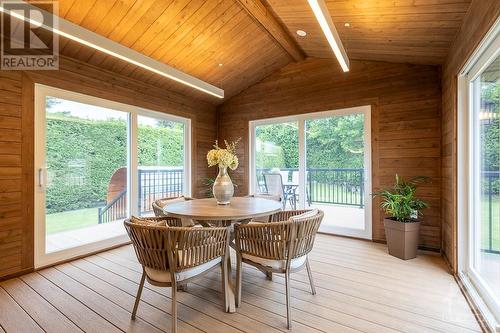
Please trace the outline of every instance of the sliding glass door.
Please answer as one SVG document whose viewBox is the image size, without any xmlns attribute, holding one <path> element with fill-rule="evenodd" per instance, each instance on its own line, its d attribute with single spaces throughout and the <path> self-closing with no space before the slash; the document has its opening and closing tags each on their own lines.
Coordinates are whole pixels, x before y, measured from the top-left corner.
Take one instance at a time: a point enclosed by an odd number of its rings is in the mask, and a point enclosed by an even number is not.
<svg viewBox="0 0 500 333">
<path fill-rule="evenodd" d="M 253 121 L 250 125 L 250 153 L 252 166 L 251 170 L 250 187 L 252 193 L 261 193 L 280 197 L 285 209 L 319 208 L 325 212 L 325 217 L 320 230 L 324 232 L 367 238 L 371 238 L 371 200 L 366 200 L 366 193 L 370 193 L 370 107 L 359 107 L 290 117 Z M 281 183 L 277 188 L 271 179 L 280 179 Z"/>
<path fill-rule="evenodd" d="M 35 237 L 36 267 L 42 266 L 121 243 L 128 239 L 123 226 L 123 220 L 131 215 L 152 215 L 151 204 L 156 199 L 184 194 L 189 195 L 189 120 L 174 117 L 88 96 L 49 87 L 37 85 L 35 93 L 36 122 L 35 173 Z"/>
<path fill-rule="evenodd" d="M 491 34 L 483 44 L 459 78 L 459 139 L 458 160 L 459 184 L 458 197 L 459 241 L 458 245 L 459 257 L 459 273 L 473 296 L 481 299 L 479 306 L 490 326 L 500 324 L 500 158 L 500 24 L 498 24 L 495 33 Z"/>
</svg>

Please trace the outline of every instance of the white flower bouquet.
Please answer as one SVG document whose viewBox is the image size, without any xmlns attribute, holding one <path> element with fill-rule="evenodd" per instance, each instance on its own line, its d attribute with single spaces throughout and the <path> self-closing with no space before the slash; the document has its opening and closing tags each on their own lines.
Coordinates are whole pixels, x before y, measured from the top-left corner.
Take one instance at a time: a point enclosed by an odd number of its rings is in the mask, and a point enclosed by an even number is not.
<svg viewBox="0 0 500 333">
<path fill-rule="evenodd" d="M 219 147 L 217 139 L 215 142 L 214 149 L 210 150 L 207 154 L 207 160 L 209 168 L 216 165 L 220 168 L 225 168 L 229 167 L 231 170 L 235 170 L 238 166 L 238 158 L 236 155 L 236 147 L 241 139 L 240 137 L 238 140 L 228 143 L 225 139 L 224 141 L 226 148 Z"/>
</svg>

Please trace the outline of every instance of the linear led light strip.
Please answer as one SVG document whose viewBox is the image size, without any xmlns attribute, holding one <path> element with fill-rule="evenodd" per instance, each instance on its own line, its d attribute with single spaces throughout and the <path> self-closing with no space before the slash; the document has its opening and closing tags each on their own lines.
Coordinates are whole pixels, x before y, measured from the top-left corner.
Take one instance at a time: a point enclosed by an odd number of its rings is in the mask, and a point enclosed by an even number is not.
<svg viewBox="0 0 500 333">
<path fill-rule="evenodd" d="M 51 26 L 20 14 L 19 12 L 11 11 L 5 8 L 0 3 L 0 11 L 16 18 L 44 28 L 57 34 L 115 57 L 150 71 L 178 82 L 211 95 L 220 98 L 224 98 L 224 90 L 178 70 L 172 67 L 151 58 L 141 53 L 131 49 L 111 40 L 61 18 L 57 18 L 59 27 Z M 48 15 L 53 15 L 41 9 L 26 3 L 24 4 L 32 9 Z"/>
<path fill-rule="evenodd" d="M 323 0 L 308 0 L 309 4 L 315 15 L 317 20 L 321 27 L 325 36 L 327 39 L 332 49 L 344 72 L 349 72 L 349 60 L 346 53 L 331 17 L 327 7 Z"/>
</svg>

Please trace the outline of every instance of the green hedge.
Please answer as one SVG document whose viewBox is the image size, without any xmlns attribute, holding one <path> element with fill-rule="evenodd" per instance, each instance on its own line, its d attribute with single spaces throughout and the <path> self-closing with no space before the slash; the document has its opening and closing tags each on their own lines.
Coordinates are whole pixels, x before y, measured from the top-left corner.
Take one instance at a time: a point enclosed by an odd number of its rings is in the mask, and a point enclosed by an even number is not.
<svg viewBox="0 0 500 333">
<path fill-rule="evenodd" d="M 364 115 L 357 114 L 345 116 L 319 119 L 306 122 L 307 166 L 314 168 L 363 168 L 364 136 L 363 130 L 364 124 Z M 256 137 L 258 141 L 258 149 L 256 153 L 256 162 L 257 168 L 298 168 L 299 159 L 298 152 L 298 123 L 286 123 L 257 126 Z"/>
<path fill-rule="evenodd" d="M 127 163 L 127 126 L 125 121 L 117 120 L 88 120 L 72 117 L 64 113 L 48 113 L 46 134 L 47 140 L 46 150 L 49 181 L 46 197 L 47 213 L 51 213 L 93 207 L 101 205 L 106 201 L 107 189 L 111 177 L 117 169 L 124 167 Z M 138 152 L 139 166 L 183 166 L 183 130 L 181 124 L 165 123 L 159 123 L 162 127 L 140 126 L 138 132 Z"/>
</svg>

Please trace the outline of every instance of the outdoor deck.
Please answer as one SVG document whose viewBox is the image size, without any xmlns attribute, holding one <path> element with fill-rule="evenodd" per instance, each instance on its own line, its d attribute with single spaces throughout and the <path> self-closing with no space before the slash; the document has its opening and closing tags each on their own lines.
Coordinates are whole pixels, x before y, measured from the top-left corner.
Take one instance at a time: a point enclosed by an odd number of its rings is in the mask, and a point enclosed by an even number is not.
<svg viewBox="0 0 500 333">
<path fill-rule="evenodd" d="M 480 328 L 453 278 L 438 254 L 421 254 L 415 260 L 403 261 L 389 256 L 384 245 L 363 241 L 318 234 L 315 247 L 310 257 L 318 294 L 311 296 L 305 270 L 292 275 L 293 332 L 369 332 L 373 333 L 390 332 L 442 332 L 465 333 L 480 332 Z M 142 270 L 130 245 L 119 248 L 0 283 L 0 331 L 15 332 L 79 332 L 83 331 L 114 332 L 125 331 L 160 332 L 170 330 L 170 289 L 148 285 L 144 291 L 136 322 L 129 319 Z M 179 332 L 286 332 L 285 280 L 277 274 L 270 282 L 257 270 L 245 265 L 242 305 L 234 315 L 223 312 L 220 292 L 221 282 L 216 271 L 189 285 L 188 292 L 178 293 Z"/>
</svg>

